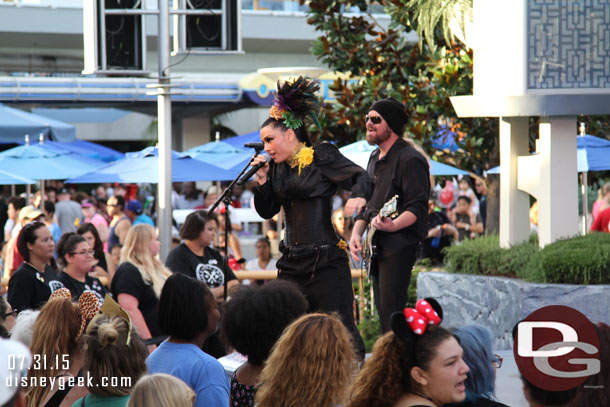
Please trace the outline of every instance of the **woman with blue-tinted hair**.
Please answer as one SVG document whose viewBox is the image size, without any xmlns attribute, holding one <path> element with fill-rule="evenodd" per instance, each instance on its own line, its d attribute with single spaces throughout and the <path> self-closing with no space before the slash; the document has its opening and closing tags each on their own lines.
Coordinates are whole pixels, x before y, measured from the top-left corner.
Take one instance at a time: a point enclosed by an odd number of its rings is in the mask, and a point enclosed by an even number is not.
<svg viewBox="0 0 610 407">
<path fill-rule="evenodd" d="M 495 387 L 496 369 L 501 367 L 502 362 L 502 358 L 494 354 L 492 348 L 492 338 L 491 333 L 488 328 L 478 325 L 468 325 L 463 327 L 450 329 L 459 338 L 460 344 L 463 350 L 463 359 L 470 369 L 465 385 L 466 389 L 466 398 L 464 402 L 457 404 L 451 406 L 468 407 L 507 407 L 506 405 L 494 400 L 495 398 Z"/>
</svg>

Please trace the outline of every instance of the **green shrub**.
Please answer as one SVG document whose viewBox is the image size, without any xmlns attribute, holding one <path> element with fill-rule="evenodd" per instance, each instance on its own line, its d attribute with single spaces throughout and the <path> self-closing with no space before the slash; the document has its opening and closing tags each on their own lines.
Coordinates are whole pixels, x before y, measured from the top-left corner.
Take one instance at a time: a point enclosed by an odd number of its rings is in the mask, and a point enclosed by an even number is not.
<svg viewBox="0 0 610 407">
<path fill-rule="evenodd" d="M 533 237 L 527 242 L 512 247 L 508 249 L 500 248 L 498 236 L 492 235 L 470 240 L 465 240 L 459 245 L 451 246 L 445 249 L 445 260 L 447 271 L 454 273 L 516 277 L 522 272 L 523 268 L 527 265 L 538 250 L 537 239 Z"/>
<path fill-rule="evenodd" d="M 580 284 L 610 284 L 610 235 L 605 233 L 591 233 L 587 235 L 557 241 L 544 247 L 523 271 L 521 277 L 528 281 L 551 283 Z"/>
<path fill-rule="evenodd" d="M 536 235 L 531 235 L 529 241 L 506 249 L 499 247 L 499 240 L 497 236 L 489 236 L 465 241 L 460 244 L 445 249 L 446 268 L 448 272 L 469 274 L 518 277 L 526 281 L 544 283 L 587 284 L 610 284 L 610 235 L 605 233 L 591 233 L 587 235 L 557 241 L 548 245 L 542 250 L 538 250 L 538 240 Z"/>
<path fill-rule="evenodd" d="M 368 353 L 370 353 L 374 344 L 380 335 L 380 323 L 377 311 L 373 315 L 367 314 L 363 320 L 362 318 L 359 324 L 358 323 L 358 328 L 364 342 L 366 351 Z"/>
</svg>

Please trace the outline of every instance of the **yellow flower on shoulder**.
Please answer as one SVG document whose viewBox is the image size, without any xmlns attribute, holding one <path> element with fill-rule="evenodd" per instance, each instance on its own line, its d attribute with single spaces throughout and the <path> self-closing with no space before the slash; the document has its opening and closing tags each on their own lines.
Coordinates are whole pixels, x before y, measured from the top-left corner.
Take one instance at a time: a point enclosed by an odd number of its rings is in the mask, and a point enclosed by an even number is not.
<svg viewBox="0 0 610 407">
<path fill-rule="evenodd" d="M 306 167 L 310 165 L 313 161 L 314 155 L 314 151 L 313 147 L 302 147 L 296 155 L 297 160 L 298 164 L 298 174 L 300 177 L 301 169 Z"/>
<path fill-rule="evenodd" d="M 337 243 L 337 247 L 338 247 L 342 250 L 343 250 L 347 251 L 348 245 L 346 241 L 342 239 Z"/>
</svg>

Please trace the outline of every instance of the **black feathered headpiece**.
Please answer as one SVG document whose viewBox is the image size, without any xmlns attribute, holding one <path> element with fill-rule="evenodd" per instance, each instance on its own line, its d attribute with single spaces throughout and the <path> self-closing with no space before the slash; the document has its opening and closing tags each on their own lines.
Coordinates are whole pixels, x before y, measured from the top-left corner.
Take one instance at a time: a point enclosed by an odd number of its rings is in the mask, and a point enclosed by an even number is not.
<svg viewBox="0 0 610 407">
<path fill-rule="evenodd" d="M 317 116 L 320 106 L 320 101 L 316 94 L 320 88 L 319 82 L 307 79 L 300 75 L 296 80 L 290 81 L 285 81 L 282 85 L 278 80 L 276 99 L 269 112 L 270 116 L 278 120 L 282 120 L 287 128 L 292 129 L 296 129 L 302 126 L 306 117 L 310 117 L 319 128 L 320 126 Z"/>
</svg>

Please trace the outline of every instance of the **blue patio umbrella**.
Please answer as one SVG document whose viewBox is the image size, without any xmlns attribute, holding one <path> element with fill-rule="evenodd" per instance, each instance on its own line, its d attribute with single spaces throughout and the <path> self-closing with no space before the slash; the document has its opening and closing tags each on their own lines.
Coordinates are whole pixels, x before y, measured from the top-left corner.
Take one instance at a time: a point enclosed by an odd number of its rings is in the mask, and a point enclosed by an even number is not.
<svg viewBox="0 0 610 407">
<path fill-rule="evenodd" d="M 368 144 L 367 140 L 363 140 L 344 146 L 339 149 L 342 154 L 363 168 L 366 169 L 371 153 L 378 147 Z M 464 175 L 468 175 L 468 172 L 459 169 L 430 159 L 430 175 L 437 176 Z"/>
<path fill-rule="evenodd" d="M 231 145 L 239 149 L 244 149 L 244 144 L 254 142 L 261 142 L 260 133 L 261 131 L 257 130 L 252 132 L 237 136 L 230 137 L 223 140 L 222 141 Z"/>
<path fill-rule="evenodd" d="M 599 171 L 610 170 L 610 140 L 605 139 L 589 135 L 581 135 L 576 137 L 577 143 L 577 172 L 581 173 L 581 179 L 583 186 L 581 197 L 583 212 L 586 219 L 588 210 L 588 186 L 587 173 L 590 171 Z M 501 166 L 497 166 L 487 171 L 487 174 L 500 174 L 501 170 Z M 586 233 L 588 225 L 587 222 L 584 222 L 583 232 Z"/>
<path fill-rule="evenodd" d="M 33 184 L 37 182 L 35 180 L 16 175 L 0 169 L 0 185 L 8 185 L 29 184 Z"/>
<path fill-rule="evenodd" d="M 73 152 L 82 156 L 99 160 L 106 162 L 112 162 L 124 158 L 125 154 L 110 148 L 91 142 L 84 140 L 76 140 L 69 142 L 56 142 L 52 141 L 43 143 L 46 146 L 52 148 L 56 148 Z"/>
<path fill-rule="evenodd" d="M 45 139 L 68 142 L 76 139 L 76 130 L 75 126 L 53 119 L 34 114 L 0 104 L 0 143 L 24 143 L 24 135 L 30 135 L 32 140 L 38 139 L 40 134 L 44 135 Z"/>
<path fill-rule="evenodd" d="M 576 137 L 577 143 L 577 171 L 580 172 L 599 171 L 610 170 L 610 140 L 605 139 L 589 135 L 584 135 Z M 487 171 L 488 174 L 499 174 L 501 171 L 501 166 L 497 166 Z"/>
<path fill-rule="evenodd" d="M 25 145 L 15 147 L 0 153 L 0 169 L 19 176 L 37 180 L 49 180 L 66 179 L 74 177 L 99 167 L 105 164 L 104 162 L 90 158 L 80 156 L 74 153 L 67 151 L 61 151 L 47 147 L 43 144 Z"/>
<path fill-rule="evenodd" d="M 578 172 L 599 171 L 610 170 L 610 140 L 605 139 L 589 135 L 577 136 L 577 162 Z"/>
<path fill-rule="evenodd" d="M 65 183 L 89 183 L 112 182 L 135 183 L 158 183 L 158 149 L 154 147 L 148 147 L 138 152 L 127 153 L 125 158 L 108 164 L 96 170 L 68 180 Z M 196 160 L 184 154 L 172 151 L 172 182 L 199 181 L 221 181 L 234 179 L 232 173 L 219 167 Z"/>
<path fill-rule="evenodd" d="M 243 167 L 247 164 L 254 154 L 254 149 L 250 152 L 244 150 L 223 141 L 213 141 L 190 149 L 185 152 L 188 156 L 206 163 L 212 164 L 232 172 L 236 171 L 235 176 L 240 172 Z"/>
</svg>

